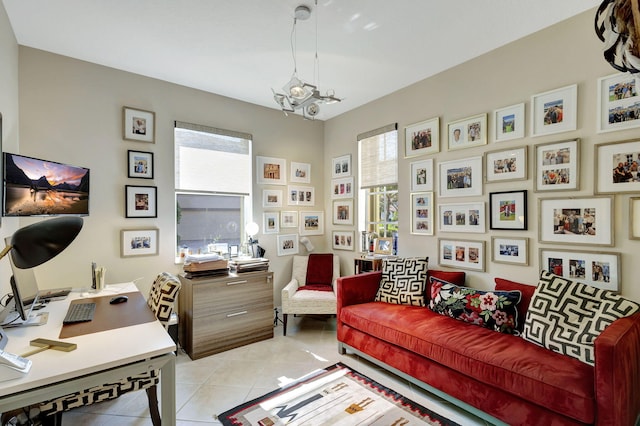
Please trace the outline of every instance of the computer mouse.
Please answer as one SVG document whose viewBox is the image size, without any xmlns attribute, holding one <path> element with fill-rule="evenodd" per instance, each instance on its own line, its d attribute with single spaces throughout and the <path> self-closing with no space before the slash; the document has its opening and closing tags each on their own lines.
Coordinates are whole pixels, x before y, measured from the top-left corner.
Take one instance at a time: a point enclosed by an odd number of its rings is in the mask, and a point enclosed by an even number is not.
<svg viewBox="0 0 640 426">
<path fill-rule="evenodd" d="M 123 303 L 128 301 L 128 296 L 124 295 L 120 295 L 112 298 L 109 303 L 112 304 L 118 304 Z"/>
</svg>

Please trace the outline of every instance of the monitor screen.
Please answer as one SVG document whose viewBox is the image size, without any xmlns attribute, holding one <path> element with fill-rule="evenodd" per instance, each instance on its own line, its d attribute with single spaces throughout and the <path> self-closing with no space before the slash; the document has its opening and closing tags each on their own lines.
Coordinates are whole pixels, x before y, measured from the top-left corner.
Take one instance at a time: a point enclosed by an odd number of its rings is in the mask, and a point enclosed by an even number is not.
<svg viewBox="0 0 640 426">
<path fill-rule="evenodd" d="M 89 215 L 89 169 L 5 152 L 3 156 L 3 216 L 34 216 Z"/>
<path fill-rule="evenodd" d="M 32 268 L 26 269 L 20 269 L 16 267 L 13 261 L 11 253 L 9 253 L 8 257 L 12 269 L 11 286 L 15 306 L 15 310 L 22 320 L 27 320 L 31 312 L 37 301 L 39 291 L 34 271 Z M 6 244 L 10 244 L 11 236 L 4 239 Z M 7 323 L 17 318 L 8 318 L 2 322 Z"/>
</svg>

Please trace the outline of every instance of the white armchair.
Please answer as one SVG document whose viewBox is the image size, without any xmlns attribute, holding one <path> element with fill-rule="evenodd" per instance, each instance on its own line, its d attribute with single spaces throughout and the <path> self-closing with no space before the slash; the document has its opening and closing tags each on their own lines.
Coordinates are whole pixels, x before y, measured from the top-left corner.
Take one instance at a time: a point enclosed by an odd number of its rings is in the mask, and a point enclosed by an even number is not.
<svg viewBox="0 0 640 426">
<path fill-rule="evenodd" d="M 333 291 L 298 291 L 299 287 L 305 286 L 306 282 L 308 260 L 308 256 L 294 255 L 293 260 L 292 275 L 291 280 L 282 291 L 283 334 L 286 336 L 286 331 L 288 314 L 317 314 L 334 315 L 337 313 L 336 290 L 336 281 L 340 274 L 340 257 L 333 255 L 333 266 L 332 283 Z"/>
</svg>

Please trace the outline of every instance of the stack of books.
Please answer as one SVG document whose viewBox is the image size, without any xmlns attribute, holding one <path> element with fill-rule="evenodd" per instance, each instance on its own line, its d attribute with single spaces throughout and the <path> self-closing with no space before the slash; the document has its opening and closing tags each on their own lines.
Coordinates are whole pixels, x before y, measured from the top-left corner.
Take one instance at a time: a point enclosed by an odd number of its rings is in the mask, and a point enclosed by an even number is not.
<svg viewBox="0 0 640 426">
<path fill-rule="evenodd" d="M 228 273 L 229 269 L 228 260 L 217 254 L 211 253 L 213 254 L 206 254 L 190 255 L 186 256 L 183 268 L 185 273 L 185 277 L 190 279 L 194 278 L 229 274 Z"/>
<path fill-rule="evenodd" d="M 229 265 L 231 270 L 237 273 L 257 271 L 264 271 L 268 270 L 269 266 L 269 260 L 265 258 L 239 257 L 230 259 Z"/>
</svg>

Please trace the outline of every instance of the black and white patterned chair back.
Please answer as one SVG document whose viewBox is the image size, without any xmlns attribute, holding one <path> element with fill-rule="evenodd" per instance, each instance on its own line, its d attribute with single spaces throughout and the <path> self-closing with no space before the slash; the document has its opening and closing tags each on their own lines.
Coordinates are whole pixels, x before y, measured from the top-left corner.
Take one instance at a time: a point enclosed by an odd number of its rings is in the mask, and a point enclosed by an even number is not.
<svg viewBox="0 0 640 426">
<path fill-rule="evenodd" d="M 181 284 L 178 278 L 167 272 L 160 273 L 153 283 L 150 292 L 147 303 L 154 314 L 166 329 L 168 329 L 171 315 L 173 311 L 175 300 L 180 290 Z"/>
</svg>

